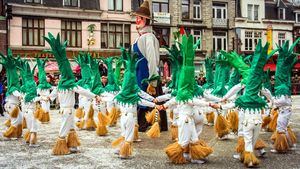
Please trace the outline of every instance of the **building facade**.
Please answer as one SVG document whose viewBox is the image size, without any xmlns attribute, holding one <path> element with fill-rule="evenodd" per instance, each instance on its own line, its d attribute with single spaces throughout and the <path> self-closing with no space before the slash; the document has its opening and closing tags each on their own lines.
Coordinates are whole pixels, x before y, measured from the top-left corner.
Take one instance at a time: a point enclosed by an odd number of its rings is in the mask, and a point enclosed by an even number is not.
<svg viewBox="0 0 300 169">
<path fill-rule="evenodd" d="M 6 53 L 7 47 L 7 33 L 6 29 L 7 31 L 6 16 L 6 12 L 4 0 L 0 0 L 0 50 L 2 53 Z"/>
<path fill-rule="evenodd" d="M 274 48 L 278 44 L 280 47 L 286 40 L 293 41 L 293 28 L 295 21 L 294 22 L 293 6 L 291 2 L 280 0 L 258 0 L 254 1 L 250 0 L 237 0 L 237 15 L 235 19 L 235 25 L 237 37 L 237 41 L 236 43 L 240 53 L 247 54 L 252 54 L 259 39 L 262 39 L 263 43 L 269 42 L 271 45 L 270 49 Z"/>
<path fill-rule="evenodd" d="M 69 40 L 67 51 L 69 57 L 71 57 L 80 51 L 89 51 L 100 56 L 114 56 L 120 54 L 119 48 L 120 46 L 129 47 L 133 38 L 131 34 L 135 27 L 132 24 L 132 17 L 130 16 L 131 8 L 131 0 L 57 0 L 7 0 L 7 6 L 12 7 L 12 19 L 9 19 L 9 28 L 8 32 L 9 38 L 9 47 L 16 53 L 21 55 L 26 54 L 32 56 L 49 47 L 47 43 L 43 40 L 43 36 L 47 35 L 49 31 L 54 34 L 60 33 L 62 40 Z"/>
<path fill-rule="evenodd" d="M 196 65 L 196 72 L 199 73 L 205 71 L 203 63 L 205 57 L 212 55 L 214 51 L 225 50 L 225 51 L 234 50 L 235 32 L 234 28 L 235 24 L 234 22 L 235 14 L 235 0 L 149 0 L 153 17 L 157 21 L 152 23 L 153 30 L 159 41 L 161 46 L 169 46 L 174 42 L 173 33 L 177 31 L 181 28 L 183 28 L 187 34 L 192 34 L 196 40 L 200 38 L 202 39 L 202 44 L 196 51 L 195 63 Z M 143 0 L 132 0 L 132 8 L 134 11 Z M 160 52 L 163 59 L 166 51 L 161 47 Z"/>
</svg>

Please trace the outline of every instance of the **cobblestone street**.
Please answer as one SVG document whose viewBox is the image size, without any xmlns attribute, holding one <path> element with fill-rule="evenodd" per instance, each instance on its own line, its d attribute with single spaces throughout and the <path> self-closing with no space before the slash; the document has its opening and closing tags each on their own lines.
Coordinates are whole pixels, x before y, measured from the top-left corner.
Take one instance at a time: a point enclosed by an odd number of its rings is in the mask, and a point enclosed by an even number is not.
<svg viewBox="0 0 300 169">
<path fill-rule="evenodd" d="M 111 128 L 109 128 L 109 135 L 105 137 L 99 137 L 92 131 L 78 131 L 82 144 L 80 148 L 81 152 L 77 154 L 73 154 L 65 156 L 51 156 L 51 149 L 58 134 L 60 123 L 60 114 L 56 111 L 51 111 L 51 123 L 47 124 L 41 124 L 38 136 L 40 147 L 30 149 L 21 139 L 13 141 L 4 141 L 2 136 L 0 143 L 0 168 L 20 168 L 24 169 L 31 168 L 140 168 L 199 168 L 201 165 L 201 168 L 243 168 L 243 165 L 237 160 L 232 158 L 237 138 L 229 140 L 223 141 L 215 139 L 213 127 L 205 126 L 202 137 L 206 141 L 212 146 L 214 150 L 213 154 L 208 157 L 208 162 L 202 165 L 191 164 L 179 166 L 170 163 L 167 158 L 164 149 L 170 142 L 171 144 L 169 132 L 162 132 L 160 139 L 151 140 L 144 133 L 140 133 L 140 137 L 142 138 L 142 142 L 138 143 L 134 143 L 134 158 L 127 160 L 122 160 L 112 153 L 115 151 L 111 148 L 110 144 L 115 138 L 119 137 L 120 131 L 119 126 Z M 262 132 L 260 137 L 269 144 L 266 157 L 261 160 L 260 168 L 299 168 L 300 151 L 298 146 L 296 150 L 284 155 L 282 154 L 274 154 L 270 153 L 270 147 L 271 143 L 269 139 L 272 134 Z M 298 98 L 293 100 L 294 104 L 292 119 L 292 127 L 299 139 L 300 131 L 300 110 L 298 106 L 300 99 Z M 0 126 L 1 133 L 5 130 L 4 124 Z M 0 123 L 3 124 L 5 118 L 0 118 Z"/>
</svg>

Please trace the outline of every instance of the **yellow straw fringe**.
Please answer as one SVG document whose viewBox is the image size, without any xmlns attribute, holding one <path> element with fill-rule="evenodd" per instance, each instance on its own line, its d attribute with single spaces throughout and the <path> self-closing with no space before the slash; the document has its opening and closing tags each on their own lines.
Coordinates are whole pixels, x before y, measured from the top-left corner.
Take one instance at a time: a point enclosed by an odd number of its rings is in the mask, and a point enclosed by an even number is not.
<svg viewBox="0 0 300 169">
<path fill-rule="evenodd" d="M 108 132 L 106 126 L 108 124 L 109 120 L 107 116 L 102 114 L 100 111 L 98 114 L 98 125 L 96 130 L 96 134 L 100 136 L 105 136 Z"/>
<path fill-rule="evenodd" d="M 111 146 L 114 148 L 120 145 L 125 139 L 122 135 L 121 137 L 117 138 L 116 140 L 111 143 Z"/>
<path fill-rule="evenodd" d="M 43 111 L 42 111 L 40 115 L 39 121 L 43 123 L 48 123 L 50 120 L 50 116 L 49 112 Z"/>
<path fill-rule="evenodd" d="M 289 147 L 288 141 L 287 137 L 285 133 L 276 132 L 276 138 L 274 144 L 274 150 L 275 148 L 277 152 L 282 153 L 286 153 L 288 151 Z"/>
<path fill-rule="evenodd" d="M 58 138 L 56 141 L 56 142 L 52 150 L 52 154 L 55 155 L 66 155 L 70 153 L 69 149 L 67 145 L 66 139 L 64 138 Z"/>
<path fill-rule="evenodd" d="M 170 119 L 174 120 L 172 119 L 174 119 L 174 114 L 172 110 L 170 113 Z"/>
<path fill-rule="evenodd" d="M 257 139 L 257 141 L 256 141 L 254 149 L 256 150 L 260 150 L 267 147 L 267 144 L 261 139 Z"/>
<path fill-rule="evenodd" d="M 94 112 L 93 105 L 90 105 L 90 106 L 88 114 L 88 119 L 86 121 L 86 129 L 91 130 L 93 130 L 97 128 L 97 126 L 94 120 Z"/>
<path fill-rule="evenodd" d="M 84 113 L 83 108 L 77 108 L 75 112 L 75 116 L 79 119 L 83 118 L 84 117 Z"/>
<path fill-rule="evenodd" d="M 11 125 L 11 121 L 12 120 L 8 119 L 4 122 L 4 124 L 6 127 L 10 127 Z"/>
<path fill-rule="evenodd" d="M 17 131 L 17 127 L 16 127 L 12 125 L 3 133 L 4 138 L 5 137 L 10 138 L 16 138 L 18 134 Z"/>
<path fill-rule="evenodd" d="M 19 107 L 15 107 L 10 114 L 10 117 L 15 118 L 17 118 L 19 114 L 19 110 L 20 112 Z"/>
<path fill-rule="evenodd" d="M 270 123 L 272 119 L 270 116 L 265 116 L 263 119 L 262 128 L 266 128 Z"/>
<path fill-rule="evenodd" d="M 42 108 L 39 106 L 38 106 L 35 111 L 34 114 L 34 118 L 38 119 L 39 121 L 41 117 L 43 112 Z"/>
<path fill-rule="evenodd" d="M 131 156 L 132 154 L 132 143 L 125 141 L 122 145 L 120 149 L 120 153 L 119 153 L 122 158 L 127 158 Z"/>
<path fill-rule="evenodd" d="M 165 148 L 165 151 L 169 159 L 170 159 L 172 163 L 178 164 L 182 164 L 187 163 L 186 159 L 183 157 L 184 149 L 177 143 L 179 142 L 174 142 L 176 143 L 173 143 L 169 145 Z"/>
<path fill-rule="evenodd" d="M 109 125 L 112 126 L 116 125 L 118 119 L 120 115 L 119 113 L 120 113 L 114 106 L 109 114 L 109 116 L 110 122 L 109 120 Z"/>
<path fill-rule="evenodd" d="M 289 137 L 290 140 L 292 144 L 296 144 L 297 143 L 297 139 L 296 134 L 292 131 L 291 127 L 288 127 L 287 129 Z"/>
<path fill-rule="evenodd" d="M 230 110 L 229 114 L 228 115 L 228 119 L 230 127 L 230 129 L 233 131 L 231 132 L 237 133 L 238 129 L 238 125 L 239 121 L 238 116 L 238 112 L 233 110 Z"/>
<path fill-rule="evenodd" d="M 70 130 L 70 131 L 67 137 L 67 145 L 69 148 L 72 147 L 76 147 L 80 146 L 80 142 L 77 134 L 75 130 Z"/>
<path fill-rule="evenodd" d="M 23 137 L 26 143 L 29 143 L 30 141 L 30 131 L 26 131 L 26 132 Z"/>
<path fill-rule="evenodd" d="M 82 121 L 80 121 L 76 122 L 76 124 L 77 128 L 82 129 L 83 129 L 85 122 L 82 118 Z"/>
<path fill-rule="evenodd" d="M 199 139 L 199 141 L 195 143 L 191 143 L 189 146 L 189 152 L 191 156 L 191 159 L 195 160 L 199 160 L 203 159 L 209 155 L 213 152 L 213 149 L 210 147 L 202 140 L 200 141 Z"/>
<path fill-rule="evenodd" d="M 137 124 L 135 124 L 134 133 L 134 139 L 132 140 L 137 141 L 139 140 L 139 135 L 138 131 L 139 125 Z"/>
<path fill-rule="evenodd" d="M 253 152 L 249 152 L 245 151 L 242 156 L 241 160 L 247 168 L 248 166 L 249 168 L 249 164 L 252 163 L 253 166 L 255 166 L 259 165 L 260 161 L 258 160 Z"/>
<path fill-rule="evenodd" d="M 273 115 L 272 119 L 269 124 L 268 127 L 268 131 L 273 132 L 276 130 L 277 124 L 278 114 L 278 110 L 272 109 L 271 114 Z"/>
<path fill-rule="evenodd" d="M 221 115 L 218 115 L 215 126 L 215 131 L 217 134 L 219 138 L 221 138 L 228 134 L 229 134 L 229 127 L 228 123 L 225 118 Z"/>
<path fill-rule="evenodd" d="M 172 141 L 176 141 L 178 138 L 178 126 L 172 125 L 171 126 L 171 130 L 170 128 Z"/>
<path fill-rule="evenodd" d="M 245 148 L 244 136 L 243 138 L 243 136 L 239 136 L 238 138 L 238 142 L 236 147 L 236 151 L 237 153 L 241 153 L 244 152 Z"/>
<path fill-rule="evenodd" d="M 26 118 L 25 120 L 24 116 L 22 122 L 22 127 L 23 129 L 27 128 Z"/>
<path fill-rule="evenodd" d="M 152 138 L 156 138 L 160 137 L 160 130 L 159 123 L 157 122 L 155 122 L 151 127 L 149 131 L 146 132 L 148 133 L 146 133 L 148 137 Z"/>
<path fill-rule="evenodd" d="M 30 133 L 30 144 L 36 144 L 37 142 L 37 133 Z"/>
<path fill-rule="evenodd" d="M 207 122 L 208 123 L 214 124 L 214 116 L 215 116 L 214 112 L 211 112 L 206 114 Z"/>
<path fill-rule="evenodd" d="M 16 136 L 17 138 L 21 138 L 22 136 L 23 128 L 22 124 L 18 124 L 20 125 L 17 125 Z"/>
<path fill-rule="evenodd" d="M 148 94 L 154 96 L 152 95 L 156 95 L 156 91 L 155 87 L 154 87 L 150 84 L 149 84 L 146 91 Z"/>
</svg>

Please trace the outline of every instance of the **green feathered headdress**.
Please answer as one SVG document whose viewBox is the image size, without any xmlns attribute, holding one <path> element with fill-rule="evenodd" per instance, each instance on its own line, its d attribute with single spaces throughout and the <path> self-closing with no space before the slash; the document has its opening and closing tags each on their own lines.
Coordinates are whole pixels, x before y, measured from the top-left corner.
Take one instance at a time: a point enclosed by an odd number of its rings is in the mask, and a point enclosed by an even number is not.
<svg viewBox="0 0 300 169">
<path fill-rule="evenodd" d="M 80 53 L 75 59 L 75 60 L 80 67 L 81 69 L 81 78 L 76 84 L 86 89 L 90 89 L 92 85 L 92 81 L 91 79 L 92 75 L 92 71 L 89 64 L 89 54 L 85 53 Z"/>
<path fill-rule="evenodd" d="M 103 87 L 100 78 L 101 80 L 101 75 L 99 69 L 99 61 L 97 61 L 97 59 L 92 58 L 89 54 L 89 61 L 91 68 L 92 72 L 92 76 L 91 78 L 92 84 L 90 90 L 91 88 L 91 92 L 95 93 L 93 94 L 99 95 L 105 92 L 105 89 Z"/>
<path fill-rule="evenodd" d="M 236 106 L 245 109 L 259 110 L 265 107 L 266 103 L 264 99 L 258 95 L 262 87 L 263 77 L 264 71 L 263 69 L 266 63 L 270 56 L 272 56 L 276 51 L 275 49 L 269 56 L 268 53 L 269 43 L 268 43 L 263 47 L 260 39 L 256 47 L 251 65 L 251 69 L 250 70 L 249 75 L 244 94 L 238 98 L 235 102 Z"/>
<path fill-rule="evenodd" d="M 216 60 L 216 72 L 214 82 L 214 88 L 212 92 L 211 93 L 216 96 L 219 97 L 223 97 L 227 92 L 227 88 L 226 90 L 225 86 L 229 79 L 230 69 L 230 67 L 228 63 L 225 59 L 225 57 L 221 54 L 219 54 Z"/>
<path fill-rule="evenodd" d="M 60 80 L 58 85 L 58 89 L 61 90 L 68 90 L 72 89 L 77 86 L 75 82 L 75 78 L 72 71 L 70 63 L 66 55 L 66 51 L 67 43 L 69 41 L 65 41 L 62 45 L 61 43 L 60 36 L 58 32 L 56 39 L 49 31 L 48 36 L 43 38 L 47 41 L 51 48 L 50 50 L 45 50 L 45 51 L 50 53 L 53 54 L 58 64 L 58 65 L 60 72 Z"/>
<path fill-rule="evenodd" d="M 249 76 L 250 71 L 250 67 L 245 62 L 245 60 L 249 61 L 250 57 L 248 57 L 245 59 L 244 59 L 239 55 L 235 52 L 227 53 L 223 51 L 220 52 L 225 56 L 225 57 L 230 65 L 235 68 L 242 77 L 242 81 L 241 82 L 242 84 L 246 84 Z"/>
<path fill-rule="evenodd" d="M 214 81 L 213 66 L 213 60 L 210 58 L 206 58 L 205 61 L 205 67 L 206 73 L 205 78 L 206 76 L 206 82 L 203 86 L 204 89 L 212 89 L 214 86 Z"/>
<path fill-rule="evenodd" d="M 23 87 L 24 85 L 25 95 L 24 99 L 26 103 L 29 102 L 31 102 L 36 96 L 37 98 L 37 88 L 36 84 L 34 80 L 34 74 L 35 66 L 32 71 L 31 69 L 28 62 L 26 60 L 22 60 L 20 59 L 19 61 L 18 68 L 20 71 L 22 75 L 22 81 L 24 82 Z"/>
<path fill-rule="evenodd" d="M 270 69 L 268 69 L 268 70 L 264 72 L 263 87 L 267 89 L 271 92 L 272 92 L 272 90 L 270 78 Z"/>
<path fill-rule="evenodd" d="M 17 61 L 13 56 L 12 50 L 9 47 L 7 54 L 7 56 L 4 56 L 1 52 L 0 55 L 0 62 L 6 70 L 7 84 L 7 90 L 6 94 L 9 95 L 11 95 L 14 91 L 18 91 L 20 90 L 20 86 L 19 77 L 17 73 L 17 69 L 16 64 Z"/>
<path fill-rule="evenodd" d="M 39 83 L 38 88 L 43 90 L 44 89 L 50 89 L 51 87 L 51 86 L 47 81 L 45 69 L 45 65 L 47 61 L 47 59 L 44 59 L 36 58 L 36 60 L 38 68 L 38 75 Z"/>
<path fill-rule="evenodd" d="M 182 38 L 182 48 L 183 60 L 183 64 L 180 73 L 180 75 L 178 83 L 178 89 L 176 97 L 176 100 L 180 102 L 185 102 L 192 99 L 194 97 L 195 85 L 195 81 L 194 76 L 195 78 L 195 72 L 194 61 L 195 53 L 193 41 L 193 36 L 191 35 L 188 36 L 188 38 L 185 34 Z"/>
<path fill-rule="evenodd" d="M 123 104 L 133 105 L 137 104 L 140 100 L 138 93 L 140 91 L 140 87 L 139 89 L 136 78 L 136 67 L 137 55 L 135 54 L 132 55 L 130 52 L 124 52 L 123 50 L 123 56 L 122 54 L 123 59 L 125 62 L 125 66 L 124 79 L 123 79 L 121 91 L 119 93 L 115 98 L 118 103 Z"/>
<path fill-rule="evenodd" d="M 106 64 L 108 71 L 108 83 L 106 87 L 105 85 L 105 90 L 108 92 L 116 92 L 120 90 L 119 87 L 116 82 L 113 69 L 113 60 L 116 58 L 114 57 L 110 57 L 104 60 L 105 65 Z"/>
<path fill-rule="evenodd" d="M 237 85 L 240 81 L 241 76 L 240 75 L 237 69 L 234 68 L 231 73 L 230 76 L 228 83 L 226 84 L 227 88 L 227 90 L 231 89 L 233 86 Z"/>
<path fill-rule="evenodd" d="M 289 49 L 289 41 L 286 41 L 283 46 L 279 48 L 279 53 L 276 66 L 275 79 L 275 96 L 279 96 L 284 95 L 290 96 L 291 94 L 291 71 L 294 65 L 297 61 L 298 57 L 294 52 L 293 54 L 294 47 L 299 43 L 300 39 L 299 37 L 292 45 Z"/>
</svg>

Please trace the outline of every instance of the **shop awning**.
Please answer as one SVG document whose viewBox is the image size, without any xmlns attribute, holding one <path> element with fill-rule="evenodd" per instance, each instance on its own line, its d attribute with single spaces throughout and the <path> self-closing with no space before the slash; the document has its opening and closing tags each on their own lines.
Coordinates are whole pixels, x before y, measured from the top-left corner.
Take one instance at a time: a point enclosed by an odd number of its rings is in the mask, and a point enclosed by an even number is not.
<svg viewBox="0 0 300 169">
<path fill-rule="evenodd" d="M 266 64 L 264 68 L 264 72 L 265 71 L 269 69 L 271 70 L 269 71 L 276 71 L 276 64 L 272 63 L 268 63 L 270 64 Z M 294 69 L 300 69 L 300 63 L 298 63 L 294 65 Z"/>
</svg>

